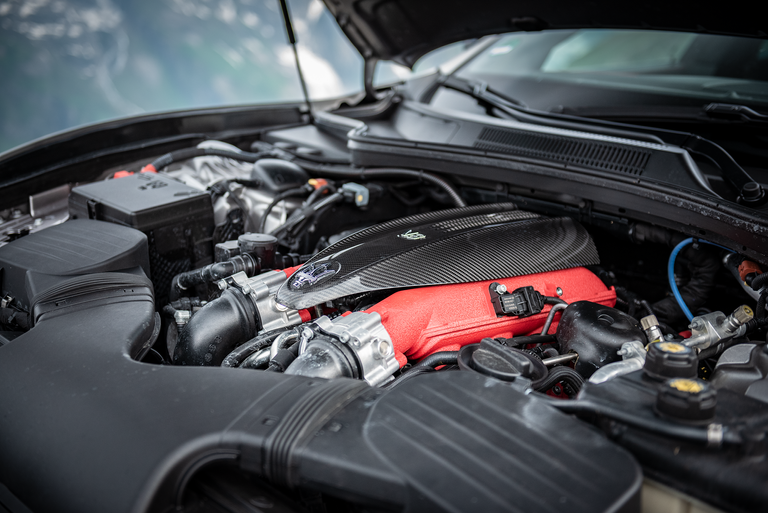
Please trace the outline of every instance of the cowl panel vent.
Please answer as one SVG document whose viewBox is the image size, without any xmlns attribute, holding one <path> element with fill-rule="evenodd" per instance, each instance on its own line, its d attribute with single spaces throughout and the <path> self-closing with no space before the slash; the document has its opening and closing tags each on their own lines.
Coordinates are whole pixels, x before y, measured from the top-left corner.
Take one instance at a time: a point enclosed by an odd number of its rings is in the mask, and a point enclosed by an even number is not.
<svg viewBox="0 0 768 513">
<path fill-rule="evenodd" d="M 508 129 L 484 128 L 473 146 L 478 149 L 513 155 L 558 161 L 598 170 L 615 172 L 637 176 L 642 174 L 651 155 L 650 150 L 615 144 L 580 139 L 556 135 Z"/>
</svg>

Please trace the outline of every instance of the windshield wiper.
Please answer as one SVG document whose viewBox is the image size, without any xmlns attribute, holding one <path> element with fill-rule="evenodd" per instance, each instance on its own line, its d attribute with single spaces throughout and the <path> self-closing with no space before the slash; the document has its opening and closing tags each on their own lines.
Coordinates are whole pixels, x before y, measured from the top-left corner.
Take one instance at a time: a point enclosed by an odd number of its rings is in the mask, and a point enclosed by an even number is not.
<svg viewBox="0 0 768 513">
<path fill-rule="evenodd" d="M 768 116 L 760 113 L 744 105 L 740 105 L 717 103 L 712 103 L 705 106 L 703 110 L 706 115 L 713 118 L 736 120 L 747 122 L 768 123 Z"/>
<path fill-rule="evenodd" d="M 437 81 L 437 85 L 470 95 L 481 103 L 499 110 L 521 122 L 600 134 L 660 144 L 671 144 L 708 159 L 720 169 L 723 177 L 738 193 L 738 202 L 753 207 L 757 207 L 768 202 L 768 196 L 760 185 L 720 146 L 695 134 L 568 115 L 537 111 L 530 109 L 522 102 L 505 96 L 488 88 L 487 84 L 479 81 L 475 82 L 453 76 L 440 76 Z M 747 107 L 722 104 L 710 104 L 718 107 L 711 108 L 714 113 L 737 112 L 741 116 L 750 116 L 756 121 L 768 117 L 760 114 Z"/>
<path fill-rule="evenodd" d="M 453 90 L 467 94 L 486 106 L 494 108 L 521 122 L 528 122 L 534 124 L 581 131 L 588 130 L 594 133 L 637 140 L 659 144 L 665 144 L 664 140 L 654 134 L 640 127 L 571 116 L 535 111 L 526 106 L 522 101 L 511 98 L 489 88 L 485 82 L 479 81 L 472 81 L 452 76 L 441 76 L 438 80 L 438 85 Z"/>
</svg>

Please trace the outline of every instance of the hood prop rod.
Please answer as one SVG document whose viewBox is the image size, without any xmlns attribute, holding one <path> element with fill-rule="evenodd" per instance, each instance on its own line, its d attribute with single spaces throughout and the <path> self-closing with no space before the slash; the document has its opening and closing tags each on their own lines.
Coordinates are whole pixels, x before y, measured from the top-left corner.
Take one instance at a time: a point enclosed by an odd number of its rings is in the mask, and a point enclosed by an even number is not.
<svg viewBox="0 0 768 513">
<path fill-rule="evenodd" d="M 301 69 L 299 57 L 297 49 L 297 41 L 293 27 L 290 14 L 287 3 L 287 0 L 279 0 L 280 5 L 285 27 L 285 30 L 293 50 L 298 74 L 305 102 L 308 110 L 309 122 L 313 123 L 313 111 L 306 83 Z"/>
</svg>

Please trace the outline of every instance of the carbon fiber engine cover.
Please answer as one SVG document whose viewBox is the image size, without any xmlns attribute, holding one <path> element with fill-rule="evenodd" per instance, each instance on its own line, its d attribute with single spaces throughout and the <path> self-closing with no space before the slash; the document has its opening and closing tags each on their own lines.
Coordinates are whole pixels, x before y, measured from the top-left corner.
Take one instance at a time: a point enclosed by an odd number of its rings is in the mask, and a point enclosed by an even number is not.
<svg viewBox="0 0 768 513">
<path fill-rule="evenodd" d="M 378 290 L 461 283 L 498 279 L 600 263 L 593 241 L 584 228 L 571 218 L 551 218 L 520 210 L 511 202 L 437 211 L 398 219 L 359 231 L 326 248 L 301 267 L 277 292 L 277 302 L 296 309 L 306 308 L 345 296 Z"/>
</svg>

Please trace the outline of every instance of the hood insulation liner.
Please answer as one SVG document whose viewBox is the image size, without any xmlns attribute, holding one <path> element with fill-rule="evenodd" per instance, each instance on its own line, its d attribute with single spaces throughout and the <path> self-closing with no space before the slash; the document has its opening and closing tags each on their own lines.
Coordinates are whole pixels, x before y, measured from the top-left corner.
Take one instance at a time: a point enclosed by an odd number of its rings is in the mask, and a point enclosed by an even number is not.
<svg viewBox="0 0 768 513">
<path fill-rule="evenodd" d="M 293 308 L 306 308 L 345 296 L 380 290 L 491 280 L 597 264 L 599 259 L 594 243 L 584 228 L 571 218 L 551 218 L 520 210 L 512 203 L 503 203 L 445 210 L 416 215 L 391 221 L 362 230 L 343 239 L 323 250 L 298 270 L 277 292 L 277 302 Z"/>
</svg>

